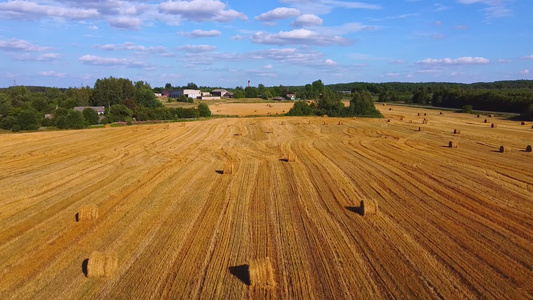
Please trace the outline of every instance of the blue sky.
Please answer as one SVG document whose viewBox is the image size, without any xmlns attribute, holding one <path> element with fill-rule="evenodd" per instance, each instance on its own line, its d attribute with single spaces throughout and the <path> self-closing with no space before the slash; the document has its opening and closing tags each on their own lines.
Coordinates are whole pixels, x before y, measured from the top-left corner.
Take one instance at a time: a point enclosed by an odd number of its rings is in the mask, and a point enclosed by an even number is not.
<svg viewBox="0 0 533 300">
<path fill-rule="evenodd" d="M 147 81 L 153 86 L 162 86 L 168 82 L 178 86 L 193 82 L 199 85 L 228 87 L 245 86 L 249 79 L 253 85 L 301 85 L 320 79 L 326 84 L 358 81 L 371 82 L 421 82 L 436 81 L 465 83 L 502 80 L 533 79 L 533 6 L 530 0 L 458 0 L 438 1 L 422 0 L 368 1 L 364 2 L 333 0 L 226 1 L 212 0 L 163 1 L 79 0 L 51 0 L 33 1 L 0 1 L 0 88 L 12 85 L 40 85 L 61 87 L 92 86 L 96 79 L 112 76 Z"/>
</svg>

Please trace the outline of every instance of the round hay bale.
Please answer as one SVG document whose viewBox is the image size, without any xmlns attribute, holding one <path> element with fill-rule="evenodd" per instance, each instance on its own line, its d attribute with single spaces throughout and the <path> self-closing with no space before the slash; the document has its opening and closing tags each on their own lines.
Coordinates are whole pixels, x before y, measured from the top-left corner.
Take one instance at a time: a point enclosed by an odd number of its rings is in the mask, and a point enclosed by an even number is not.
<svg viewBox="0 0 533 300">
<path fill-rule="evenodd" d="M 327 125 L 327 124 L 324 120 L 323 125 Z"/>
<path fill-rule="evenodd" d="M 427 116 L 427 113 L 424 113 L 424 116 Z"/>
<path fill-rule="evenodd" d="M 343 123 L 344 122 L 340 121 L 339 120 L 338 125 L 343 125 Z"/>
<path fill-rule="evenodd" d="M 391 121 L 391 119 L 388 119 L 387 122 L 390 123 Z"/>
<path fill-rule="evenodd" d="M 458 129 L 454 129 L 454 134 L 461 134 L 461 131 Z"/>
<path fill-rule="evenodd" d="M 229 175 L 233 174 L 234 168 L 233 162 L 229 161 L 225 163 L 223 170 L 223 174 L 228 175 Z"/>
<path fill-rule="evenodd" d="M 329 117 L 325 114 L 325 115 L 322 116 L 325 118 Z"/>
<path fill-rule="evenodd" d="M 428 122 L 429 120 L 424 119 L 423 122 L 423 124 L 428 124 Z"/>
<path fill-rule="evenodd" d="M 479 114 L 477 114 L 477 118 L 480 118 L 482 116 Z"/>
<path fill-rule="evenodd" d="M 382 106 L 386 106 L 385 102 L 384 104 L 383 102 Z"/>
<path fill-rule="evenodd" d="M 445 113 L 441 112 L 438 114 L 442 115 Z"/>
<path fill-rule="evenodd" d="M 294 162 L 296 161 L 296 157 L 295 157 L 294 153 L 289 153 L 288 156 L 287 161 L 290 162 Z"/>
<path fill-rule="evenodd" d="M 81 207 L 77 215 L 77 220 L 78 222 L 91 221 L 98 219 L 99 214 L 98 213 L 98 207 L 95 205 L 88 205 L 90 206 L 85 206 Z"/>
<path fill-rule="evenodd" d="M 352 120 L 356 120 L 356 117 L 352 117 Z"/>
<path fill-rule="evenodd" d="M 527 125 L 527 122 L 523 121 L 522 120 L 521 125 Z"/>
<path fill-rule="evenodd" d="M 419 113 L 416 115 L 420 116 L 422 114 Z"/>
<path fill-rule="evenodd" d="M 497 128 L 497 124 L 493 123 L 491 124 L 491 128 Z"/>
<path fill-rule="evenodd" d="M 118 268 L 118 259 L 116 253 L 102 253 L 97 251 L 93 251 L 89 257 L 87 265 L 87 277 L 92 278 L 111 277 L 115 273 Z"/>
<path fill-rule="evenodd" d="M 423 129 L 424 128 L 420 127 L 419 126 L 418 131 L 423 131 Z"/>
<path fill-rule="evenodd" d="M 488 117 L 491 118 L 495 116 L 493 114 L 489 114 Z"/>
<path fill-rule="evenodd" d="M 285 121 L 281 121 L 280 125 L 285 125 Z"/>
<path fill-rule="evenodd" d="M 528 145 L 525 150 L 525 152 L 532 152 L 532 146 L 530 145 Z"/>
<path fill-rule="evenodd" d="M 105 123 L 104 128 L 111 128 L 111 125 L 110 124 L 106 124 Z"/>
<path fill-rule="evenodd" d="M 274 276 L 274 270 L 271 261 L 269 257 L 264 258 L 251 260 L 248 266 L 249 277 L 250 281 L 250 285 L 253 287 L 270 288 L 275 288 L 276 284 Z"/>
<path fill-rule="evenodd" d="M 510 150 L 510 148 L 502 145 L 501 147 L 500 145 L 499 152 L 502 153 L 509 152 Z"/>
<path fill-rule="evenodd" d="M 484 123 L 488 123 L 488 119 L 486 119 L 485 118 Z"/>
<path fill-rule="evenodd" d="M 458 143 L 455 141 L 450 141 L 449 144 L 449 148 L 458 148 Z"/>
<path fill-rule="evenodd" d="M 389 108 L 389 111 L 392 111 L 392 108 Z"/>
<path fill-rule="evenodd" d="M 361 200 L 360 205 L 361 212 L 363 216 L 368 215 L 377 214 L 379 210 L 378 204 L 377 201 L 373 200 Z"/>
</svg>

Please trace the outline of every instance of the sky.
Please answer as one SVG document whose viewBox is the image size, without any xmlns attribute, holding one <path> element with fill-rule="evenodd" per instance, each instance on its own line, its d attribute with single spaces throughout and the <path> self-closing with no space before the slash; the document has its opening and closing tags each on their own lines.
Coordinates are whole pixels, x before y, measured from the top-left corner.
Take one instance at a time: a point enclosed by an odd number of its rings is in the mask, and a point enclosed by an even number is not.
<svg viewBox="0 0 533 300">
<path fill-rule="evenodd" d="M 369 1 L 315 0 L 234 0 L 132 1 L 110 0 L 10 0 L 0 2 L 0 88 L 16 84 L 65 87 L 93 86 L 97 79 L 113 76 L 145 81 L 158 88 L 170 82 L 174 87 L 193 82 L 200 86 L 233 88 L 247 85 L 249 79 L 252 86 L 303 85 L 320 79 L 326 84 L 354 82 L 453 82 L 467 83 L 504 80 L 533 79 L 533 4 L 531 0 L 393 0 Z"/>
</svg>

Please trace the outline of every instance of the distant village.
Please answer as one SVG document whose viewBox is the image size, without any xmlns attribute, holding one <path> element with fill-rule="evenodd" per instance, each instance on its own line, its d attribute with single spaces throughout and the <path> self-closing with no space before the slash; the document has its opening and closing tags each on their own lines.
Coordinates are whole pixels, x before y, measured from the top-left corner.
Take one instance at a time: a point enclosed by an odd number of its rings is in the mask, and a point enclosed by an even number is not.
<svg viewBox="0 0 533 300">
<path fill-rule="evenodd" d="M 164 89 L 161 93 L 156 93 L 156 97 L 180 98 L 181 96 L 185 96 L 189 98 L 201 100 L 219 100 L 222 98 L 234 98 L 234 93 L 229 91 L 225 89 L 214 89 L 210 92 L 203 92 L 197 89 L 182 89 L 168 90 Z M 273 100 L 275 101 L 296 100 L 296 94 L 287 94 L 286 98 L 280 97 L 274 97 Z"/>
</svg>

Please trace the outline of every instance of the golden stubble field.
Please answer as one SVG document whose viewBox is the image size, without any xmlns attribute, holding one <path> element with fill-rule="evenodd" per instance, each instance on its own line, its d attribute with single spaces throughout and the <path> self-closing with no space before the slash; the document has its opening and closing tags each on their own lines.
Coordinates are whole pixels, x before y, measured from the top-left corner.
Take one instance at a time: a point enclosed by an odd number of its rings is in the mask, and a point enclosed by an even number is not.
<svg viewBox="0 0 533 300">
<path fill-rule="evenodd" d="M 533 140 L 531 125 L 523 126 L 516 122 L 489 119 L 498 123 L 497 129 L 473 115 L 409 108 L 380 106 L 387 120 L 349 119 L 319 118 L 258 118 L 220 119 L 182 124 L 136 126 L 101 129 L 0 135 L 0 299 L 228 299 L 261 298 L 302 299 L 465 298 L 525 299 L 533 296 L 533 154 L 523 151 Z M 88 278 L 84 273 L 91 252 L 113 253 L 118 261 L 116 272 L 107 278 Z M 99 211 L 97 220 L 77 222 L 76 215 L 84 205 L 95 205 Z M 379 214 L 361 216 L 359 206 L 360 199 L 379 202 Z M 233 161 L 233 175 L 221 174 L 227 160 Z M 428 124 L 423 124 L 418 112 L 427 113 Z M 510 152 L 498 153 L 501 144 L 511 148 Z M 447 148 L 449 140 L 458 142 L 458 148 Z M 297 161 L 285 161 L 291 152 Z"/>
</svg>

